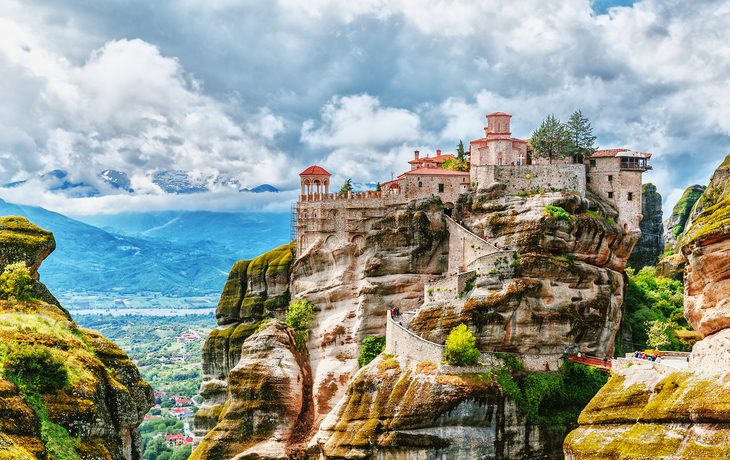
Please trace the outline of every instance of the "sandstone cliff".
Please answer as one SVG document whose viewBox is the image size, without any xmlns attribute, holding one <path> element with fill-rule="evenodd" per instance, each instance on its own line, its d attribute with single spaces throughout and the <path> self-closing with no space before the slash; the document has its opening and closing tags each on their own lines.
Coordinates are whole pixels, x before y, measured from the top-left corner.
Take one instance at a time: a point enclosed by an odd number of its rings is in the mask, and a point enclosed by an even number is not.
<svg viewBox="0 0 730 460">
<path fill-rule="evenodd" d="M 665 245 L 670 245 L 673 249 L 679 237 L 684 230 L 693 208 L 698 199 L 701 197 L 706 188 L 705 186 L 697 185 L 692 185 L 685 190 L 681 198 L 675 205 L 669 218 L 663 222 L 663 238 Z"/>
<path fill-rule="evenodd" d="M 587 199 L 567 192 L 556 192 L 527 197 L 511 196 L 463 205 L 463 217 L 468 227 L 479 235 L 487 235 L 491 243 L 515 250 L 519 255 L 518 261 L 508 260 L 514 271 L 507 280 L 490 283 L 487 276 L 492 266 L 483 267 L 474 280 L 474 288 L 452 300 L 426 301 L 409 323 L 413 330 L 440 344 L 454 326 L 464 322 L 474 331 L 479 349 L 486 351 L 504 351 L 522 353 L 562 353 L 567 347 L 597 356 L 612 355 L 614 347 L 614 337 L 620 322 L 623 297 L 623 270 L 634 244 L 639 236 L 638 232 L 626 234 L 615 222 L 616 212 L 595 197 Z M 570 219 L 557 219 L 546 214 L 546 206 L 558 206 L 570 213 Z"/>
<path fill-rule="evenodd" d="M 629 259 L 629 265 L 638 271 L 645 266 L 652 266 L 656 265 L 660 257 L 664 252 L 664 239 L 663 235 L 664 229 L 662 223 L 662 198 L 652 183 L 642 184 L 642 219 L 640 223 L 641 236 L 634 248 Z"/>
<path fill-rule="evenodd" d="M 321 453 L 327 459 L 371 458 L 376 459 L 434 459 L 447 458 L 451 460 L 552 458 L 561 437 L 543 428 L 529 423 L 511 399 L 507 398 L 494 377 L 487 374 L 437 375 L 435 364 L 417 363 L 382 355 L 358 372 L 349 386 L 345 395 L 322 424 L 319 432 L 310 445 L 310 452 Z"/>
<path fill-rule="evenodd" d="M 219 325 L 207 338 L 202 349 L 202 375 L 203 381 L 200 394 L 204 397 L 204 402 L 195 416 L 194 427 L 196 442 L 200 442 L 203 436 L 216 426 L 227 397 L 228 381 L 229 372 L 237 365 L 241 356 L 241 348 L 245 340 L 256 331 L 261 320 L 268 314 L 282 316 L 289 301 L 289 280 L 292 261 L 292 246 L 284 245 L 252 260 L 245 260 L 237 262 L 232 269 L 224 287 L 216 313 L 217 321 Z"/>
<path fill-rule="evenodd" d="M 263 329 L 245 340 L 240 351 L 240 358 L 227 375 L 228 390 L 224 405 L 215 407 L 215 425 L 204 437 L 190 459 L 265 458 L 287 460 L 292 455 L 303 455 L 303 442 L 311 427 L 312 413 L 311 374 L 306 354 L 297 351 L 293 331 L 284 322 L 273 320 L 265 325 Z M 213 414 L 209 412 L 207 419 L 211 419 Z"/>
<path fill-rule="evenodd" d="M 129 460 L 141 458 L 141 439 L 137 427 L 154 402 L 152 388 L 140 378 L 138 370 L 118 347 L 97 333 L 77 327 L 66 310 L 56 305 L 39 300 L 26 301 L 12 299 L 0 301 L 0 344 L 3 361 L 0 365 L 0 458 L 26 459 L 67 458 Z M 23 217 L 0 218 L 0 266 L 24 260 L 36 277 L 41 262 L 55 247 L 54 235 L 31 224 Z M 55 364 L 53 376 L 64 385 L 48 388 L 43 385 L 40 368 L 47 368 Z M 32 287 L 31 295 L 49 296 L 54 299 L 43 285 L 36 281 Z M 14 356 L 21 356 L 25 374 L 13 367 Z M 24 375 L 35 375 L 38 386 L 29 383 Z"/>
<path fill-rule="evenodd" d="M 581 414 L 580 427 L 565 439 L 564 450 L 567 459 L 610 458 L 638 459 L 647 457 L 671 459 L 727 458 L 730 453 L 730 413 L 727 409 L 730 394 L 727 390 L 727 382 L 730 375 L 730 273 L 727 262 L 730 249 L 730 198 L 726 185 L 730 175 L 728 159 L 715 172 L 711 184 L 695 205 L 691 221 L 682 234 L 677 244 L 686 263 L 684 313 L 690 324 L 704 339 L 695 344 L 689 360 L 689 368 L 681 370 L 662 365 L 640 364 L 618 370 Z"/>
</svg>

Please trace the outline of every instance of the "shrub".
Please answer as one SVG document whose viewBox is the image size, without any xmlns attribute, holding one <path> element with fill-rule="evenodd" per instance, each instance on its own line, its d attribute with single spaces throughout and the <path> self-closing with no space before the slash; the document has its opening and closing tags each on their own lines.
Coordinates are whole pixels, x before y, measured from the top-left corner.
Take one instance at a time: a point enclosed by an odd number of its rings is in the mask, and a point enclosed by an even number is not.
<svg viewBox="0 0 730 460">
<path fill-rule="evenodd" d="M 50 393 L 63 388 L 69 383 L 68 372 L 64 362 L 60 357 L 54 356 L 47 347 L 37 344 L 30 345 L 24 344 L 17 344 L 8 352 L 4 366 L 5 373 L 20 383 L 35 388 L 42 393 Z"/>
<path fill-rule="evenodd" d="M 573 219 L 568 212 L 561 207 L 557 206 L 551 206 L 549 205 L 544 208 L 546 213 L 552 217 L 558 220 L 565 220 L 570 221 Z"/>
<path fill-rule="evenodd" d="M 316 306 L 307 300 L 295 300 L 290 303 L 286 318 L 286 323 L 294 329 L 297 348 L 300 352 L 308 352 L 306 345 L 306 339 L 311 332 L 310 328 L 314 319 L 316 310 Z"/>
<path fill-rule="evenodd" d="M 6 266 L 3 272 L 0 276 L 0 298 L 7 299 L 13 297 L 19 300 L 29 300 L 28 291 L 33 280 L 26 266 L 25 262 L 17 262 Z"/>
<path fill-rule="evenodd" d="M 385 349 L 386 341 L 385 337 L 378 338 L 374 336 L 366 337 L 362 342 L 362 346 L 360 352 L 360 356 L 358 359 L 358 367 L 361 368 L 367 365 Z"/>
<path fill-rule="evenodd" d="M 444 354 L 445 361 L 449 364 L 460 366 L 475 364 L 480 353 L 475 346 L 475 339 L 465 324 L 462 323 L 451 331 L 446 341 L 446 346 Z"/>
</svg>

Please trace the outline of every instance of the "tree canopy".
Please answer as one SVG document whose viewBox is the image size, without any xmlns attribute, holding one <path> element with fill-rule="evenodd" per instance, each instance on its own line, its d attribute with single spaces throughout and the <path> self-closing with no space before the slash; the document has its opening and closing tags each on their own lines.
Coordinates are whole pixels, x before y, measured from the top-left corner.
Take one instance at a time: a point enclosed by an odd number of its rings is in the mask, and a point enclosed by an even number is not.
<svg viewBox="0 0 730 460">
<path fill-rule="evenodd" d="M 463 142 L 461 139 L 458 144 L 456 149 L 457 155 L 457 159 L 462 160 L 464 160 L 465 154 Z"/>
<path fill-rule="evenodd" d="M 576 110 L 571 116 L 566 125 L 571 143 L 570 150 L 572 155 L 588 156 L 597 150 L 594 144 L 596 137 L 592 135 L 592 128 L 590 123 L 580 110 Z"/>
<path fill-rule="evenodd" d="M 571 144 L 570 133 L 565 124 L 561 123 L 554 115 L 549 115 L 542 123 L 540 127 L 534 131 L 530 140 L 530 144 L 532 148 L 532 152 L 531 156 L 533 160 L 541 157 L 549 159 L 549 163 L 552 163 L 553 159 L 561 159 L 571 155 Z"/>
<path fill-rule="evenodd" d="M 340 190 L 340 193 L 346 193 L 350 191 L 352 191 L 352 179 L 350 178 L 351 179 L 347 179 Z"/>
</svg>

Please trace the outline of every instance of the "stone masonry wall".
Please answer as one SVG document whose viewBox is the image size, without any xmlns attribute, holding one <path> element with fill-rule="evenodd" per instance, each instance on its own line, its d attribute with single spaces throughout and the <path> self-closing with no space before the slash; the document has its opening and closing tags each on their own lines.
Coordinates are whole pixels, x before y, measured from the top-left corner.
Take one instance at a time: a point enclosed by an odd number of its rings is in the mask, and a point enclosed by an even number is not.
<svg viewBox="0 0 730 460">
<path fill-rule="evenodd" d="M 389 312 L 386 327 L 386 353 L 402 357 L 406 357 L 415 361 L 429 361 L 435 364 L 440 363 L 443 359 L 444 346 L 422 339 L 412 332 L 407 330 L 391 318 Z"/>
<path fill-rule="evenodd" d="M 494 253 L 498 249 L 491 243 L 485 241 L 459 225 L 456 221 L 446 218 L 450 236 L 449 241 L 449 273 L 459 270 L 466 270 L 467 265 L 473 261 L 489 254 Z"/>
<path fill-rule="evenodd" d="M 501 166 L 487 165 L 477 165 L 471 167 L 471 177 L 477 189 L 483 189 L 496 182 L 500 182 L 506 185 L 505 194 L 517 194 L 523 192 L 527 193 L 540 191 L 563 190 L 578 193 L 585 197 L 586 179 L 585 166 L 581 164 L 553 164 L 551 165 L 505 165 Z"/>
</svg>

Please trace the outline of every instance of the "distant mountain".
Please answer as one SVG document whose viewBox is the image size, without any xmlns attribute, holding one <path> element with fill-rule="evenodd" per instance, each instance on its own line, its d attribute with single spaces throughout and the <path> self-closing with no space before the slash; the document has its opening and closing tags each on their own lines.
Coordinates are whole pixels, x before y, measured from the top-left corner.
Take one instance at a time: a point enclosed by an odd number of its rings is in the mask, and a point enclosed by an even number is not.
<svg viewBox="0 0 730 460">
<path fill-rule="evenodd" d="M 44 261 L 40 270 L 41 280 L 55 293 L 81 292 L 136 293 L 144 291 L 160 292 L 167 296 L 197 295 L 220 292 L 234 262 L 243 258 L 252 258 L 289 240 L 288 215 L 262 214 L 247 217 L 246 213 L 204 213 L 190 212 L 134 213 L 85 219 L 114 225 L 122 228 L 105 230 L 38 207 L 16 205 L 0 200 L 0 215 L 22 215 L 38 226 L 53 232 L 57 242 L 57 249 Z"/>
<path fill-rule="evenodd" d="M 263 184 L 251 189 L 246 188 L 239 190 L 242 192 L 251 192 L 255 193 L 270 192 L 280 192 L 280 190 L 268 184 Z"/>
<path fill-rule="evenodd" d="M 165 193 L 178 194 L 198 193 L 208 191 L 208 183 L 209 177 L 201 177 L 195 178 L 190 176 L 186 171 L 178 170 L 172 170 L 155 173 L 152 177 L 152 182 L 159 186 Z"/>
<path fill-rule="evenodd" d="M 118 171 L 112 170 L 105 170 L 100 173 L 99 177 L 113 186 L 113 187 L 125 190 L 129 192 L 135 192 L 131 187 L 131 183 L 126 173 Z"/>
<path fill-rule="evenodd" d="M 65 191 L 68 196 L 74 198 L 98 196 L 100 193 L 96 188 L 83 182 L 73 182 L 68 179 L 68 172 L 61 170 L 54 170 L 38 176 L 40 181 L 45 185 L 48 190 L 53 191 Z M 3 188 L 9 188 L 21 186 L 27 182 L 26 180 L 4 184 Z"/>
</svg>

